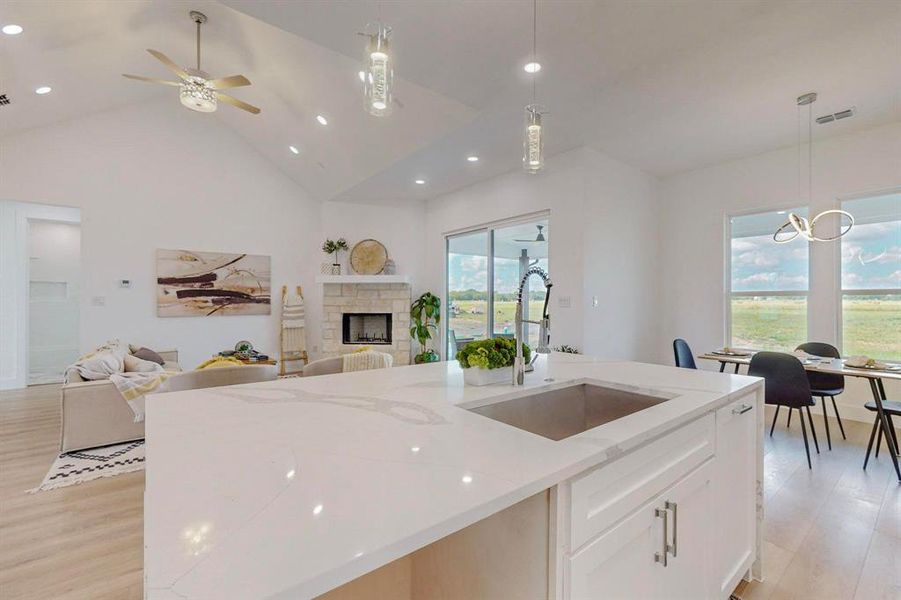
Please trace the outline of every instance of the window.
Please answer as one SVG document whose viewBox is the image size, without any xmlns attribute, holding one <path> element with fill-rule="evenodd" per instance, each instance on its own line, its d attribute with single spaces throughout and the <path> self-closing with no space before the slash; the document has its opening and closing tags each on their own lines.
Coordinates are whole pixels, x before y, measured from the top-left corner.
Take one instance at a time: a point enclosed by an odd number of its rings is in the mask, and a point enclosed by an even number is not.
<svg viewBox="0 0 901 600">
<path fill-rule="evenodd" d="M 536 265 L 548 271 L 548 218 L 498 225 L 447 237 L 447 281 L 446 322 L 447 358 L 452 359 L 457 349 L 469 342 L 490 337 L 514 337 L 516 295 L 522 274 L 531 266 Z M 537 278 L 532 278 L 524 289 L 524 298 L 529 298 L 523 309 L 523 319 L 537 320 L 541 318 L 545 293 L 544 288 Z M 527 341 L 533 348 L 538 342 L 538 326 L 526 324 L 524 328 Z"/>
<path fill-rule="evenodd" d="M 901 192 L 844 201 L 841 208 L 855 216 L 855 225 L 841 240 L 841 334 L 843 355 L 863 355 L 886 360 L 901 360 Z"/>
<path fill-rule="evenodd" d="M 773 240 L 773 234 L 779 226 L 786 222 L 788 211 L 807 217 L 807 210 L 797 208 L 784 211 L 777 211 L 730 217 L 730 263 L 728 321 L 728 344 L 733 347 L 761 350 L 792 351 L 798 344 L 807 340 L 808 253 L 808 243 L 800 238 L 780 245 Z"/>
</svg>

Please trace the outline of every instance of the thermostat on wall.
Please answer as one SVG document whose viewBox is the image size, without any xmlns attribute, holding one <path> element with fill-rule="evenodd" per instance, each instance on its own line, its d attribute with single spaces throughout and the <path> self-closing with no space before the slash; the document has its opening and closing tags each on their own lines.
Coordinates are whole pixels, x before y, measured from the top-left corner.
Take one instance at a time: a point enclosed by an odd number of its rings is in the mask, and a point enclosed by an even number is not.
<svg viewBox="0 0 901 600">
<path fill-rule="evenodd" d="M 128 279 L 121 279 L 119 283 L 119 287 L 122 288 L 130 288 L 131 286 L 131 281 Z"/>
</svg>

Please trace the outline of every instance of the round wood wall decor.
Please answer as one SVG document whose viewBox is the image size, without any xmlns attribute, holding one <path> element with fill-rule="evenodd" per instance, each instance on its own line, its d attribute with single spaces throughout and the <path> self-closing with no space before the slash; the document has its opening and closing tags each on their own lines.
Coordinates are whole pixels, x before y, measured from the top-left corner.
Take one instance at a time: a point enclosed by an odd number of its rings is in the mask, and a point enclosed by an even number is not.
<svg viewBox="0 0 901 600">
<path fill-rule="evenodd" d="M 383 244 L 373 239 L 366 239 L 357 243 L 353 248 L 350 254 L 350 263 L 355 273 L 363 275 L 372 275 L 381 273 L 384 269 L 388 259 L 388 254 L 386 249 Z"/>
</svg>

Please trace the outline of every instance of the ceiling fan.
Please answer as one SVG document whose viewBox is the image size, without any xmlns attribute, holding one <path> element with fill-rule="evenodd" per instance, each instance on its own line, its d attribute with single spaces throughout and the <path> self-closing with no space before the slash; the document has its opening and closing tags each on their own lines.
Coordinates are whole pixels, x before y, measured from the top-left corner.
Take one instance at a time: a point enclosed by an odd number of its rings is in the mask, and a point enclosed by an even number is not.
<svg viewBox="0 0 901 600">
<path fill-rule="evenodd" d="M 179 96 L 182 104 L 192 110 L 209 113 L 215 111 L 219 100 L 256 115 L 262 111 L 258 108 L 221 92 L 218 90 L 252 85 L 244 75 L 234 75 L 222 78 L 213 79 L 200 68 L 200 35 L 201 25 L 207 21 L 207 17 L 202 13 L 191 10 L 188 15 L 196 24 L 197 48 L 196 52 L 197 64 L 196 68 L 181 68 L 161 52 L 151 49 L 146 50 L 177 75 L 182 81 L 170 81 L 127 74 L 123 74 L 124 77 L 136 80 L 178 87 L 180 88 Z"/>
<path fill-rule="evenodd" d="M 547 241 L 543 233 L 544 225 L 536 225 L 538 233 L 535 239 L 515 239 L 514 242 L 529 243 L 542 243 Z"/>
</svg>

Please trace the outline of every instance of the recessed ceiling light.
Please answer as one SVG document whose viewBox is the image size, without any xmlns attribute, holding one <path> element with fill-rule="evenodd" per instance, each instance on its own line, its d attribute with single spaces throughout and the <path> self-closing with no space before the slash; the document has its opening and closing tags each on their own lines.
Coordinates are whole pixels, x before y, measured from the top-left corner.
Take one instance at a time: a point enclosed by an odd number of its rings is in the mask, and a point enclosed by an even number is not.
<svg viewBox="0 0 901 600">
<path fill-rule="evenodd" d="M 472 162 L 477 162 L 479 161 L 479 157 L 475 155 L 471 155 L 467 157 L 467 161 Z"/>
<path fill-rule="evenodd" d="M 472 476 L 468 475 L 464 475 L 461 480 L 462 480 L 463 483 L 467 484 L 472 482 L 473 480 Z"/>
<path fill-rule="evenodd" d="M 7 35 L 17 35 L 23 32 L 23 28 L 19 25 L 13 24 L 9 24 L 2 27 L 2 32 Z"/>
<path fill-rule="evenodd" d="M 322 512 L 323 508 L 323 504 L 317 504 L 313 509 L 313 513 L 314 515 L 318 515 Z"/>
<path fill-rule="evenodd" d="M 316 120 L 322 125 L 324 126 L 328 124 L 328 123 L 327 119 L 321 114 L 316 116 Z"/>
<path fill-rule="evenodd" d="M 289 150 L 294 154 L 299 154 L 299 149 L 296 147 L 292 145 L 289 145 Z"/>
<path fill-rule="evenodd" d="M 523 66 L 525 72 L 532 74 L 537 72 L 541 70 L 541 66 L 540 63 L 534 62 L 530 62 Z"/>
<path fill-rule="evenodd" d="M 423 185 L 427 182 L 423 179 L 417 179 L 413 182 L 419 185 Z"/>
<path fill-rule="evenodd" d="M 47 86 L 42 86 L 35 89 L 35 93 L 39 95 L 43 95 L 49 93 L 52 89 L 51 87 Z"/>
</svg>

